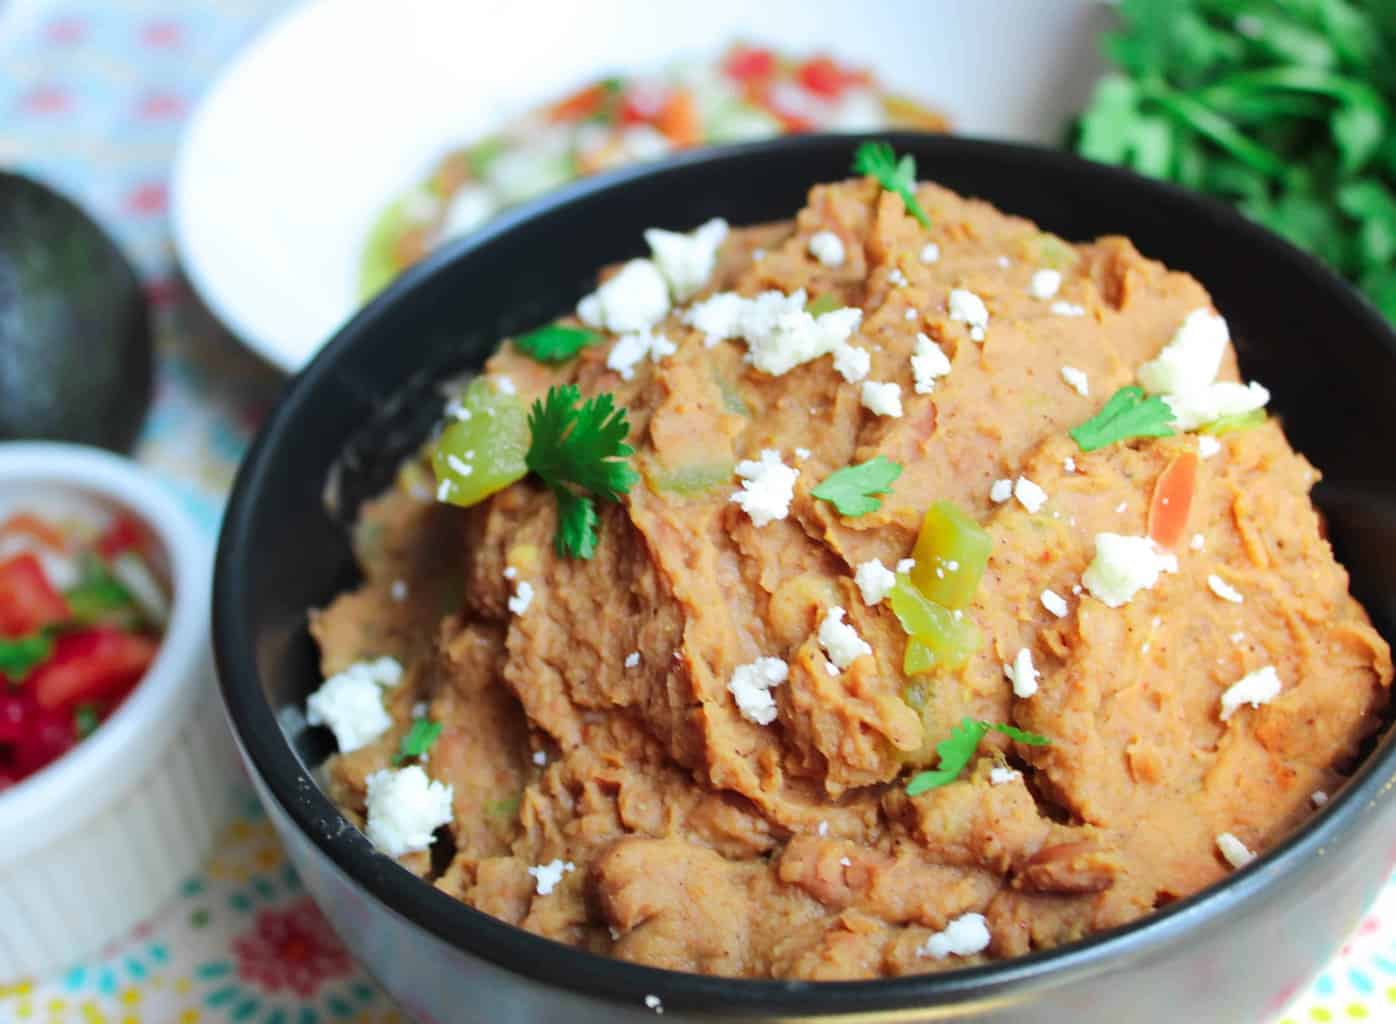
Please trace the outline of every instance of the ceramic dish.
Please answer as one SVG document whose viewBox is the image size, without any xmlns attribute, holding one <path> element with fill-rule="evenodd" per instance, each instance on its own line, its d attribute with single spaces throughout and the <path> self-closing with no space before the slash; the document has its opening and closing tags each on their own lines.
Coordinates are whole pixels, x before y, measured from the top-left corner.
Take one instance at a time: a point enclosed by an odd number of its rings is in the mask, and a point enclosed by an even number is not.
<svg viewBox="0 0 1396 1024">
<path fill-rule="evenodd" d="M 168 575 L 173 596 L 167 626 L 154 662 L 129 696 L 87 739 L 37 773 L 0 794 L 0 982 L 60 967 L 108 942 L 148 916 L 200 865 L 230 809 L 236 765 L 212 684 L 207 615 L 211 551 L 199 529 L 151 477 L 128 460 L 81 446 L 43 443 L 0 444 L 0 502 L 54 500 L 87 503 L 130 515 L 148 526 Z"/>
<path fill-rule="evenodd" d="M 355 0 L 321 0 L 295 8 L 258 39 L 221 75 L 189 122 L 173 169 L 170 213 L 182 266 L 199 295 L 231 330 L 275 367 L 293 373 L 358 307 L 360 260 L 369 231 L 386 203 L 421 179 L 448 148 L 491 131 L 537 104 L 557 98 L 603 71 L 654 72 L 682 57 L 714 58 L 737 37 L 772 44 L 789 53 L 829 52 L 854 64 L 870 67 L 887 86 L 943 109 L 963 132 L 1058 142 L 1065 119 L 1083 104 L 1099 67 L 1095 38 L 1109 11 L 1094 0 L 1000 0 L 991 4 L 897 0 L 859 7 L 780 0 L 756 5 L 733 0 L 657 5 L 638 0 L 605 0 L 578 6 L 554 0 L 531 4 L 438 3 L 406 0 L 391 9 Z"/>
<path fill-rule="evenodd" d="M 382 489 L 439 414 L 439 380 L 478 366 L 497 340 L 568 310 L 590 288 L 596 268 L 626 257 L 646 226 L 691 226 L 716 215 L 738 225 L 788 217 L 812 184 L 846 176 L 854 140 L 809 136 L 686 156 L 663 168 L 633 170 L 577 185 L 504 218 L 411 271 L 345 328 L 292 386 L 244 464 L 225 520 L 215 584 L 215 636 L 223 690 L 245 757 L 291 856 L 343 938 L 404 1006 L 424 1020 L 479 1019 L 605 1021 L 651 1014 L 644 997 L 660 993 L 666 1014 L 680 1019 L 1101 1021 L 1256 1020 L 1273 1011 L 1337 949 L 1390 871 L 1396 743 L 1386 735 L 1322 812 L 1269 854 L 1216 886 L 1135 923 L 1052 951 L 986 966 L 875 982 L 780 982 L 698 977 L 601 958 L 520 931 L 438 893 L 374 850 L 319 790 L 311 770 L 327 753 L 324 733 L 307 728 L 299 709 L 320 680 L 304 612 L 342 590 L 353 578 L 347 528 L 362 500 Z M 1385 411 L 1396 386 L 1396 337 L 1372 308 L 1317 263 L 1229 210 L 1181 191 L 1053 151 L 957 139 L 893 135 L 895 150 L 915 155 L 921 177 L 982 198 L 1072 240 L 1120 232 L 1147 254 L 1199 277 L 1229 318 L 1245 374 L 1266 380 L 1292 443 L 1327 473 L 1329 493 L 1350 497 L 1325 505 L 1339 557 L 1352 569 L 1354 590 L 1390 638 L 1396 597 L 1378 554 L 1393 541 L 1389 506 L 1353 496 L 1353 485 L 1396 484 L 1388 454 L 1396 437 Z"/>
</svg>

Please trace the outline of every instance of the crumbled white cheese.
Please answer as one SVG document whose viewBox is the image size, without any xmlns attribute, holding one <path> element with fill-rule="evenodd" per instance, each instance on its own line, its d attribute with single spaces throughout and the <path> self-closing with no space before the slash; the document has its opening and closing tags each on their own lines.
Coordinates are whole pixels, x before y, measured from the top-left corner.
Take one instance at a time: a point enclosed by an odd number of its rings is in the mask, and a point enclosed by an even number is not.
<svg viewBox="0 0 1396 1024">
<path fill-rule="evenodd" d="M 1127 510 L 1128 506 L 1127 502 L 1122 501 L 1115 507 L 1115 512 L 1118 514 L 1122 514 Z"/>
<path fill-rule="evenodd" d="M 990 488 L 989 496 L 993 502 L 1001 504 L 1008 501 L 1013 495 L 1014 485 L 1012 479 L 1000 479 L 994 481 Z"/>
<path fill-rule="evenodd" d="M 744 338 L 748 346 L 748 361 L 759 370 L 774 376 L 782 375 L 794 367 L 847 347 L 848 339 L 861 321 L 862 311 L 851 306 L 813 316 L 805 310 L 806 292 L 800 289 L 788 296 L 778 291 L 767 291 L 751 299 L 729 292 L 719 293 L 695 304 L 683 313 L 683 321 L 704 332 L 706 345 L 733 338 Z"/>
<path fill-rule="evenodd" d="M 517 582 L 514 595 L 507 602 L 508 609 L 512 614 L 521 615 L 526 612 L 534 596 L 534 588 L 529 582 L 521 580 Z"/>
<path fill-rule="evenodd" d="M 1066 616 L 1068 612 L 1068 606 L 1065 598 L 1050 589 L 1045 589 L 1041 592 L 1040 599 L 1042 604 L 1050 613 L 1059 618 Z"/>
<path fill-rule="evenodd" d="M 1253 709 L 1270 702 L 1280 693 L 1282 685 L 1274 666 L 1266 666 L 1244 676 L 1222 694 L 1220 719 L 1225 722 L 1243 705 L 1248 703 Z"/>
<path fill-rule="evenodd" d="M 995 766 L 990 770 L 989 777 L 990 784 L 994 786 L 1002 785 L 1013 781 L 1021 777 L 1020 771 L 1004 766 Z"/>
<path fill-rule="evenodd" d="M 652 260 L 636 259 L 628 262 L 594 292 L 583 298 L 578 304 L 577 315 L 587 326 L 605 329 L 616 333 L 637 332 L 653 327 L 666 316 L 670 308 L 669 283 Z"/>
<path fill-rule="evenodd" d="M 951 320 L 964 323 L 970 328 L 970 338 L 975 341 L 982 341 L 989 321 L 989 314 L 986 306 L 982 299 L 972 291 L 957 288 L 951 290 L 948 300 L 948 312 Z"/>
<path fill-rule="evenodd" d="M 827 611 L 818 631 L 818 641 L 834 666 L 840 669 L 846 668 L 858 658 L 872 653 L 872 647 L 861 638 L 853 626 L 843 621 L 845 610 L 838 606 L 832 606 Z"/>
<path fill-rule="evenodd" d="M 1228 636 L 1231 643 L 1238 645 L 1244 641 L 1245 637 L 1244 631 L 1235 631 Z"/>
<path fill-rule="evenodd" d="M 632 668 L 637 667 L 640 663 L 641 658 L 640 654 L 637 650 L 629 653 L 625 658 L 623 663 L 625 668 Z"/>
<path fill-rule="evenodd" d="M 999 255 L 996 259 L 997 265 L 1001 268 L 1006 269 L 1011 266 L 1011 261 L 1009 257 L 1005 255 Z"/>
<path fill-rule="evenodd" d="M 833 368 L 849 383 L 859 383 L 870 373 L 870 355 L 867 350 L 848 344 L 843 344 L 834 348 Z"/>
<path fill-rule="evenodd" d="M 1020 476 L 1013 484 L 1013 494 L 1029 513 L 1036 514 L 1047 501 L 1047 494 L 1039 485 L 1025 477 Z"/>
<path fill-rule="evenodd" d="M 1175 556 L 1164 551 L 1150 538 L 1103 532 L 1095 536 L 1095 557 L 1082 577 L 1082 584 L 1098 599 L 1114 609 L 1128 603 L 1139 590 L 1151 588 L 1157 581 L 1161 572 L 1177 573 L 1178 564 Z"/>
<path fill-rule="evenodd" d="M 1328 802 L 1329 796 L 1325 791 L 1319 790 L 1311 794 L 1311 801 L 1315 807 L 1322 807 Z"/>
<path fill-rule="evenodd" d="M 677 346 L 661 333 L 645 330 L 620 335 L 608 354 L 606 364 L 608 368 L 618 373 L 623 380 L 630 381 L 634 376 L 634 368 L 647 357 L 655 364 L 677 351 Z"/>
<path fill-rule="evenodd" d="M 816 832 L 820 837 L 824 837 L 828 835 L 828 824 L 826 820 L 821 820 L 818 824 Z"/>
<path fill-rule="evenodd" d="M 1231 381 L 1214 382 L 1197 392 L 1164 395 L 1164 400 L 1173 412 L 1176 427 L 1184 432 L 1224 417 L 1237 416 L 1263 408 L 1268 404 L 1270 397 L 1268 389 L 1255 381 L 1244 385 Z"/>
<path fill-rule="evenodd" d="M 660 997 L 653 994 L 649 994 L 644 997 L 644 1005 L 649 1009 L 653 1010 L 656 1015 L 662 1015 L 664 1011 Z"/>
<path fill-rule="evenodd" d="M 1065 382 L 1083 397 L 1089 396 L 1089 382 L 1087 374 L 1080 369 L 1070 366 L 1062 366 L 1060 372 Z"/>
<path fill-rule="evenodd" d="M 397 685 L 403 672 L 400 662 L 390 657 L 356 662 L 328 679 L 307 699 L 307 723 L 317 726 L 327 726 L 334 733 L 339 750 L 344 753 L 359 749 L 378 738 L 391 727 L 392 721 L 383 705 L 382 690 Z"/>
<path fill-rule="evenodd" d="M 898 561 L 895 569 L 896 573 L 904 575 L 911 573 L 915 569 L 916 562 L 914 558 L 905 558 Z"/>
<path fill-rule="evenodd" d="M 893 266 L 888 272 L 887 279 L 890 284 L 895 287 L 905 287 L 909 282 L 902 270 L 898 267 Z"/>
<path fill-rule="evenodd" d="M 760 461 L 744 460 L 737 464 L 735 472 L 742 479 L 741 490 L 733 494 L 730 500 L 738 504 L 759 528 L 774 520 L 784 519 L 788 515 L 799 471 L 784 464 L 778 451 L 767 449 L 762 451 Z"/>
<path fill-rule="evenodd" d="M 1212 593 L 1223 600 L 1233 603 L 1243 603 L 1244 599 L 1243 595 L 1217 574 L 1209 574 L 1207 578 L 1207 584 Z"/>
<path fill-rule="evenodd" d="M 929 264 L 937 262 L 940 257 L 940 248 L 935 242 L 927 242 L 920 251 L 919 257 L 920 261 L 925 264 Z"/>
<path fill-rule="evenodd" d="M 919 318 L 919 314 L 917 310 L 913 308 L 908 308 L 904 314 L 904 319 L 909 322 L 914 322 Z"/>
<path fill-rule="evenodd" d="M 1030 650 L 1025 647 L 1019 650 L 1012 664 L 1003 666 L 1004 675 L 1010 680 L 1015 696 L 1022 699 L 1031 698 L 1038 690 L 1038 679 L 1040 674 L 1035 667 Z"/>
<path fill-rule="evenodd" d="M 575 870 L 575 866 L 573 862 L 554 858 L 550 863 L 527 867 L 527 873 L 536 880 L 536 893 L 541 896 L 549 895 L 561 881 L 564 875 Z"/>
<path fill-rule="evenodd" d="M 1054 269 L 1045 268 L 1035 271 L 1030 280 L 1029 293 L 1033 298 L 1045 301 L 1054 297 L 1061 286 L 1062 278 L 1060 271 Z"/>
<path fill-rule="evenodd" d="M 841 857 L 839 862 L 841 867 L 852 867 L 852 862 L 850 858 L 846 856 Z"/>
<path fill-rule="evenodd" d="M 392 858 L 427 849 L 433 844 L 435 830 L 452 820 L 453 787 L 430 779 L 420 765 L 410 765 L 398 770 L 382 769 L 366 776 L 366 835 L 375 847 Z"/>
<path fill-rule="evenodd" d="M 793 450 L 795 456 L 798 461 L 806 461 L 811 457 L 812 453 L 809 449 L 801 447 L 797 447 Z"/>
<path fill-rule="evenodd" d="M 1241 840 L 1231 833 L 1225 832 L 1216 837 L 1217 846 L 1225 860 L 1235 869 L 1243 868 L 1255 858 L 1255 854 L 1247 848 Z"/>
<path fill-rule="evenodd" d="M 1220 442 L 1214 437 L 1210 435 L 1203 434 L 1198 436 L 1198 452 L 1200 457 L 1204 459 L 1213 457 L 1220 452 L 1222 447 Z"/>
<path fill-rule="evenodd" d="M 651 251 L 653 262 L 667 281 L 674 300 L 678 302 L 685 301 L 706 285 L 716 265 L 718 252 L 729 231 L 727 221 L 715 217 L 688 234 L 653 228 L 646 230 L 643 235 Z"/>
<path fill-rule="evenodd" d="M 844 244 L 838 235 L 828 230 L 821 230 L 810 237 L 808 244 L 809 252 L 822 264 L 829 267 L 840 267 L 845 261 L 846 256 Z"/>
<path fill-rule="evenodd" d="M 513 566 L 506 566 L 502 573 L 503 577 L 509 580 L 513 580 L 517 578 L 518 572 L 517 568 Z"/>
<path fill-rule="evenodd" d="M 929 394 L 934 390 L 935 379 L 948 375 L 952 369 L 950 360 L 938 343 L 922 333 L 918 331 L 914 353 L 911 358 L 911 363 L 915 386 L 915 392 L 919 394 Z"/>
<path fill-rule="evenodd" d="M 538 766 L 544 766 L 547 762 L 547 756 L 545 751 L 541 750 L 533 751 L 532 758 L 532 762 Z"/>
<path fill-rule="evenodd" d="M 787 663 L 776 657 L 763 657 L 749 664 L 738 666 L 733 672 L 728 687 L 743 718 L 760 725 L 770 724 L 776 718 L 777 710 L 769 689 L 787 680 L 789 671 Z"/>
<path fill-rule="evenodd" d="M 1063 468 L 1066 473 L 1075 473 L 1077 470 L 1077 464 L 1072 456 L 1066 456 L 1063 461 Z"/>
<path fill-rule="evenodd" d="M 1053 315 L 1068 317 L 1081 317 L 1085 315 L 1085 311 L 1084 306 L 1061 300 L 1055 300 L 1049 308 Z"/>
<path fill-rule="evenodd" d="M 893 382 L 863 381 L 861 393 L 861 404 L 875 414 L 892 418 L 900 418 L 903 414 L 899 385 Z"/>
<path fill-rule="evenodd" d="M 855 582 L 859 589 L 865 603 L 870 606 L 876 606 L 886 598 L 896 583 L 896 575 L 886 568 L 879 559 L 874 558 L 859 564 L 855 572 Z"/>
<path fill-rule="evenodd" d="M 915 951 L 917 956 L 940 960 L 950 956 L 970 956 L 981 952 L 989 946 L 991 938 L 985 917 L 977 913 L 967 913 L 950 922 L 944 930 L 934 933 Z"/>
<path fill-rule="evenodd" d="M 1229 341 L 1229 331 L 1225 320 L 1207 308 L 1201 308 L 1190 312 L 1157 357 L 1139 367 L 1138 378 L 1144 389 L 1152 394 L 1180 394 L 1204 389 L 1214 381 Z"/>
<path fill-rule="evenodd" d="M 408 593 L 408 585 L 404 580 L 398 579 L 393 582 L 390 587 L 390 595 L 393 601 L 400 603 L 406 600 Z"/>
</svg>

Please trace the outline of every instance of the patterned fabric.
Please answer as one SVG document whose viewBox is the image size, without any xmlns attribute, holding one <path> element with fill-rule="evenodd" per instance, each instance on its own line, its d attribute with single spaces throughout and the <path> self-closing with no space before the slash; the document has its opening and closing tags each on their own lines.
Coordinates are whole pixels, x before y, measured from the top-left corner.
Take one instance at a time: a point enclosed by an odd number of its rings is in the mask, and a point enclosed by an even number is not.
<svg viewBox="0 0 1396 1024">
<path fill-rule="evenodd" d="M 113 233 L 143 273 L 156 313 L 159 356 L 156 399 L 137 451 L 212 533 L 238 461 L 282 383 L 280 377 L 233 341 L 196 302 L 178 277 L 166 219 L 168 169 L 182 121 L 222 63 L 283 7 L 279 0 L 0 0 L 0 166 L 19 168 L 75 197 Z M 202 876 L 184 881 L 177 896 L 159 915 L 113 946 L 57 975 L 0 987 L 0 1022 L 100 1024 L 333 1024 L 407 1024 L 406 1019 L 349 956 L 304 892 L 254 798 L 247 792 L 239 818 L 229 827 Z M 1396 884 L 1389 884 L 1353 939 L 1275 1024 L 1361 1020 L 1396 1021 Z"/>
</svg>

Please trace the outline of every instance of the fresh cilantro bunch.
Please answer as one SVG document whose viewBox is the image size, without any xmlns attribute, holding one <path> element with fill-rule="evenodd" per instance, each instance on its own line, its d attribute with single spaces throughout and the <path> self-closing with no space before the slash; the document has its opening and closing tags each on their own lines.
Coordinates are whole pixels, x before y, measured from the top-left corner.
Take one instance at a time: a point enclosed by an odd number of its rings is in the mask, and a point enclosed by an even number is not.
<svg viewBox="0 0 1396 1024">
<path fill-rule="evenodd" d="M 915 195 L 916 179 L 916 163 L 910 153 L 898 159 L 889 143 L 883 142 L 865 142 L 859 146 L 855 153 L 853 168 L 855 172 L 874 177 L 884 190 L 893 192 L 901 197 L 908 211 L 925 227 L 930 227 L 930 219 Z"/>
<path fill-rule="evenodd" d="M 1101 80 L 1078 125 L 1073 144 L 1086 157 L 1121 165 L 1228 200 L 1254 219 L 1325 261 L 1360 287 L 1394 321 L 1396 315 L 1396 10 L 1385 4 L 1333 0 L 1119 0 L 1120 29 L 1104 38 L 1104 50 L 1117 71 Z"/>
<path fill-rule="evenodd" d="M 639 479 L 634 469 L 625 461 L 634 451 L 625 441 L 629 428 L 625 410 L 616 408 L 612 394 L 603 393 L 582 403 L 577 385 L 551 386 L 545 398 L 534 402 L 528 420 L 531 438 L 525 465 L 549 487 L 558 502 L 558 530 L 554 541 L 559 555 L 588 559 L 593 555 L 598 540 L 595 499 L 617 502 Z"/>
</svg>

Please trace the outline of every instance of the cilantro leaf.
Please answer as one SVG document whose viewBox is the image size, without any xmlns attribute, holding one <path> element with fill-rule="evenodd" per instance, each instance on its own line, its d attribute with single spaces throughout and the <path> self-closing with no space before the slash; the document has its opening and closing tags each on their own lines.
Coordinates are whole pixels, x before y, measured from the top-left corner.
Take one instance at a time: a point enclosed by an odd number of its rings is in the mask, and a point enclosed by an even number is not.
<svg viewBox="0 0 1396 1024">
<path fill-rule="evenodd" d="M 86 561 L 80 582 L 66 592 L 65 596 L 72 618 L 78 622 L 88 624 L 118 618 L 124 620 L 138 618 L 133 597 L 127 589 L 99 559 L 93 558 Z"/>
<path fill-rule="evenodd" d="M 408 732 L 401 738 L 398 752 L 392 757 L 392 765 L 397 766 L 409 759 L 417 758 L 427 753 L 437 740 L 443 728 L 442 723 L 433 721 L 427 718 L 416 718 Z"/>
<path fill-rule="evenodd" d="M 47 631 L 42 631 L 16 638 L 0 638 L 0 675 L 16 683 L 24 679 L 30 671 L 49 658 L 53 651 L 53 639 Z"/>
<path fill-rule="evenodd" d="M 514 346 L 540 363 L 560 363 L 572 358 L 583 349 L 602 339 L 600 334 L 590 330 L 558 324 L 549 324 L 514 338 Z"/>
<path fill-rule="evenodd" d="M 1050 745 L 1051 739 L 1005 724 L 987 722 L 966 717 L 952 731 L 950 736 L 936 745 L 936 751 L 939 758 L 937 769 L 919 772 L 908 781 L 906 792 L 912 797 L 954 781 L 971 761 L 980 742 L 989 731 L 997 731 L 1020 743 L 1036 746 Z"/>
<path fill-rule="evenodd" d="M 91 703 L 84 703 L 77 706 L 74 712 L 74 732 L 77 739 L 85 739 L 95 731 L 101 720 L 100 712 L 97 706 Z"/>
<path fill-rule="evenodd" d="M 904 468 L 898 463 L 880 455 L 862 464 L 848 466 L 834 472 L 811 490 L 812 496 L 833 503 L 840 515 L 856 517 L 878 510 L 883 502 L 875 496 L 889 493 L 893 482 L 899 477 Z"/>
<path fill-rule="evenodd" d="M 898 160 L 890 144 L 883 142 L 864 142 L 856 149 L 853 166 L 855 172 L 874 177 L 885 190 L 893 192 L 901 197 L 908 211 L 925 227 L 930 228 L 930 219 L 915 195 L 916 177 L 915 159 L 909 153 Z"/>
<path fill-rule="evenodd" d="M 1125 386 L 1116 392 L 1097 415 L 1068 432 L 1084 452 L 1090 452 L 1122 440 L 1135 437 L 1164 437 L 1173 435 L 1174 414 L 1164 399 L 1158 396 L 1145 397 L 1142 389 L 1136 386 Z"/>
<path fill-rule="evenodd" d="M 591 498 L 616 502 L 633 486 L 639 476 L 626 460 L 634 451 L 625 441 L 629 428 L 625 410 L 616 408 L 612 394 L 603 393 L 582 403 L 577 385 L 552 386 L 544 399 L 535 401 L 529 414 L 530 444 L 524 462 L 549 488 L 559 501 L 559 531 L 555 539 L 559 552 L 587 559 L 595 549 L 596 515 Z"/>
</svg>

